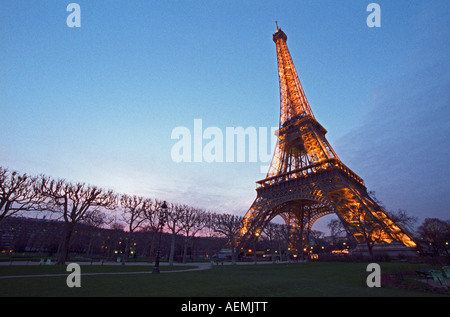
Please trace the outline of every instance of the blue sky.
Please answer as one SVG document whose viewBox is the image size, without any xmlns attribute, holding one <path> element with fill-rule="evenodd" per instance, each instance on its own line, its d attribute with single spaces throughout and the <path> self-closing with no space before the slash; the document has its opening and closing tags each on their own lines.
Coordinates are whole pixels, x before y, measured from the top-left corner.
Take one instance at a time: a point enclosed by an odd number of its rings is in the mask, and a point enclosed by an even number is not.
<svg viewBox="0 0 450 317">
<path fill-rule="evenodd" d="M 37 1 L 3 0 L 0 9 L 0 106 L 2 117 L 2 136 L 0 140 L 0 165 L 32 174 L 41 174 L 94 184 L 124 193 L 137 194 L 206 208 L 214 211 L 244 214 L 256 196 L 255 182 L 265 177 L 260 171 L 261 163 L 174 163 L 171 157 L 171 149 L 177 141 L 171 139 L 172 130 L 181 126 L 193 130 L 194 119 L 202 119 L 203 127 L 277 127 L 279 115 L 279 96 L 275 44 L 271 41 L 276 19 L 289 38 L 287 42 L 305 92 L 316 118 L 328 131 L 327 137 L 342 161 L 364 179 L 369 190 L 374 190 L 389 210 L 406 209 L 411 216 L 448 218 L 450 201 L 448 196 L 449 116 L 449 1 L 377 1 L 381 8 L 381 28 L 369 28 L 366 24 L 368 1 L 274 1 L 76 1 L 81 7 L 81 28 L 69 28 L 66 24 L 68 1 Z"/>
</svg>

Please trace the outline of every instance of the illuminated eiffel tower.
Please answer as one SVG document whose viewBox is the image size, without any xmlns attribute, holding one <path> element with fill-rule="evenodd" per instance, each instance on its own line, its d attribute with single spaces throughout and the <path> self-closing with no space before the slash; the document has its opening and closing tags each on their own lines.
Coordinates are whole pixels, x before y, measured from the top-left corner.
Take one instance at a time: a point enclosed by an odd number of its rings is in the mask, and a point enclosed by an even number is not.
<svg viewBox="0 0 450 317">
<path fill-rule="evenodd" d="M 276 45 L 280 93 L 280 115 L 279 128 L 276 133 L 278 140 L 268 173 L 265 179 L 257 182 L 257 197 L 244 217 L 242 228 L 237 235 L 238 246 L 242 248 L 249 242 L 257 238 L 266 225 L 276 216 L 280 216 L 291 229 L 291 250 L 300 251 L 308 246 L 308 234 L 314 223 L 320 218 L 329 214 L 336 214 L 349 234 L 353 236 L 359 244 L 369 242 L 372 246 L 378 243 L 400 242 L 407 247 L 416 247 L 414 239 L 390 217 L 369 195 L 362 179 L 342 163 L 325 137 L 326 129 L 316 121 L 300 82 L 286 43 L 287 36 L 278 26 L 273 38 Z"/>
</svg>

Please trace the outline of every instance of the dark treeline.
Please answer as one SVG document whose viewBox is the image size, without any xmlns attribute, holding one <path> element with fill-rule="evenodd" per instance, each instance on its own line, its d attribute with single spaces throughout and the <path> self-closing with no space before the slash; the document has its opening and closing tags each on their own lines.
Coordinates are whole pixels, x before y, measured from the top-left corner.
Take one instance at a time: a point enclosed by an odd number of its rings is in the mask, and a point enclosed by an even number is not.
<svg viewBox="0 0 450 317">
<path fill-rule="evenodd" d="M 32 176 L 0 167 L 0 228 L 2 236 L 10 249 L 51 253 L 56 255 L 58 264 L 64 264 L 70 252 L 92 256 L 100 256 L 107 259 L 119 258 L 125 263 L 131 255 L 134 259 L 137 256 L 152 258 L 156 246 L 158 233 L 162 231 L 161 250 L 171 265 L 176 259 L 185 262 L 191 257 L 209 258 L 222 248 L 229 247 L 234 244 L 234 235 L 241 225 L 242 217 L 234 215 L 213 212 L 186 205 L 167 202 L 163 208 L 163 201 L 142 196 L 123 194 L 83 183 L 72 183 L 62 179 L 54 179 L 44 175 Z M 277 228 L 279 232 L 277 246 L 282 254 L 287 248 L 282 246 L 283 235 L 282 225 L 275 224 L 271 228 Z M 27 217 L 31 221 L 27 221 L 23 217 Z M 162 230 L 158 225 L 163 224 Z M 234 251 L 232 257 L 235 261 Z"/>
<path fill-rule="evenodd" d="M 239 254 L 250 250 L 241 250 L 235 255 L 235 234 L 242 224 L 242 217 L 224 213 L 218 213 L 182 204 L 167 202 L 142 196 L 123 194 L 83 183 L 72 183 L 62 179 L 54 179 L 44 175 L 32 176 L 0 167 L 0 237 L 4 244 L 3 251 L 32 251 L 56 256 L 58 264 L 64 264 L 70 253 L 98 259 L 120 259 L 123 263 L 138 257 L 152 260 L 158 243 L 159 232 L 164 232 L 161 236 L 161 251 L 164 258 L 172 265 L 175 261 L 185 262 L 193 258 L 210 259 L 223 248 L 231 249 L 231 258 L 234 262 Z M 293 238 L 287 225 L 271 223 L 266 226 L 258 239 L 256 250 L 272 259 L 286 259 L 289 255 L 289 239 Z M 448 243 L 450 239 L 450 222 L 434 218 L 427 218 L 414 235 L 431 253 L 448 255 Z M 339 221 L 334 220 L 327 224 L 333 236 L 325 239 L 324 234 L 313 230 L 308 234 L 310 252 L 329 252 L 333 249 L 348 248 L 355 244 L 352 237 L 347 237 Z M 405 211 L 400 210 L 396 213 L 391 213 L 392 219 L 411 228 L 415 220 L 407 215 Z"/>
<path fill-rule="evenodd" d="M 144 229 L 134 233 L 132 240 L 127 247 L 128 233 L 123 230 L 123 226 L 96 227 L 88 224 L 81 223 L 76 225 L 70 241 L 69 255 L 71 259 L 99 262 L 106 261 L 139 261 L 154 262 L 156 244 L 155 233 Z M 61 250 L 65 228 L 64 222 L 57 220 L 51 220 L 44 218 L 14 217 L 7 217 L 0 227 L 0 250 L 7 254 L 20 254 L 18 258 L 27 257 L 27 254 L 33 254 L 38 258 L 57 257 Z M 178 235 L 176 240 L 174 256 L 174 261 L 181 262 L 201 259 L 209 260 L 226 245 L 226 239 L 219 237 L 205 237 L 201 236 L 191 239 L 184 260 L 183 254 L 185 242 L 184 236 Z M 162 233 L 161 248 L 163 258 L 168 260 L 171 246 L 171 235 L 167 233 Z"/>
</svg>

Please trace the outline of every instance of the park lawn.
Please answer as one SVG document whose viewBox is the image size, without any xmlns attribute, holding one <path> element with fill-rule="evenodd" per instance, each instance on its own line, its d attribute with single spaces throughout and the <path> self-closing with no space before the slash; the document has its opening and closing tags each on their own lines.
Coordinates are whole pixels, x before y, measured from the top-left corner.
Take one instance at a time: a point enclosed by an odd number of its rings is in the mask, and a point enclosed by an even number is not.
<svg viewBox="0 0 450 317">
<path fill-rule="evenodd" d="M 61 265 L 10 265 L 8 266 L 0 266 L 0 276 L 19 275 L 29 275 L 52 274 L 70 274 L 70 272 L 66 271 L 67 265 Z M 81 265 L 81 273 L 93 273 L 116 272 L 152 272 L 154 266 L 152 265 Z M 165 265 L 160 267 L 160 271 L 165 271 L 189 269 L 196 268 L 196 266 L 189 265 L 177 266 L 169 266 Z"/>
<path fill-rule="evenodd" d="M 83 297 L 87 296 L 156 297 L 292 297 L 306 296 L 347 297 L 363 296 L 367 297 L 430 296 L 438 296 L 438 294 L 428 292 L 386 288 L 368 288 L 365 284 L 365 280 L 367 263 L 347 263 L 309 262 L 306 263 L 242 265 L 230 266 L 232 265 L 216 266 L 208 270 L 185 272 L 163 273 L 158 275 L 150 274 L 82 275 L 88 272 L 88 266 L 82 266 L 80 288 L 69 288 L 66 284 L 66 276 L 42 277 L 27 277 L 0 279 L 0 296 L 59 296 L 63 297 L 76 296 Z M 415 269 L 420 267 L 405 264 L 389 263 L 380 263 L 382 272 L 400 271 Z M 129 266 L 127 271 L 142 272 L 142 268 Z M 116 270 L 122 269 L 126 269 L 120 266 L 115 266 Z"/>
</svg>

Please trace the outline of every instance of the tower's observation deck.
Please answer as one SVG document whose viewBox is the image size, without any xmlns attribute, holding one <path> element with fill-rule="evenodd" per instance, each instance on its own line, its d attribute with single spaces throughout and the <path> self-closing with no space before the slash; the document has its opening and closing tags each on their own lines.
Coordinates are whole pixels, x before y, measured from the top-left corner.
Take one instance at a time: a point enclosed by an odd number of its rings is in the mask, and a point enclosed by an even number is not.
<svg viewBox="0 0 450 317">
<path fill-rule="evenodd" d="M 273 35 L 273 40 L 276 45 L 280 94 L 280 111 L 279 128 L 276 133 L 278 139 L 274 154 L 266 178 L 257 182 L 257 197 L 244 217 L 243 226 L 238 235 L 242 246 L 250 238 L 254 239 L 275 216 L 281 216 L 293 230 L 293 236 L 297 237 L 297 245 L 292 248 L 296 250 L 303 250 L 303 246 L 309 242 L 307 234 L 316 220 L 325 215 L 335 213 L 342 222 L 347 231 L 359 242 L 376 243 L 389 243 L 398 241 L 409 247 L 417 246 L 411 236 L 395 222 L 389 216 L 368 194 L 363 179 L 342 163 L 325 137 L 326 129 L 317 122 L 308 102 L 286 43 L 288 36 L 277 26 L 277 30 Z"/>
</svg>

